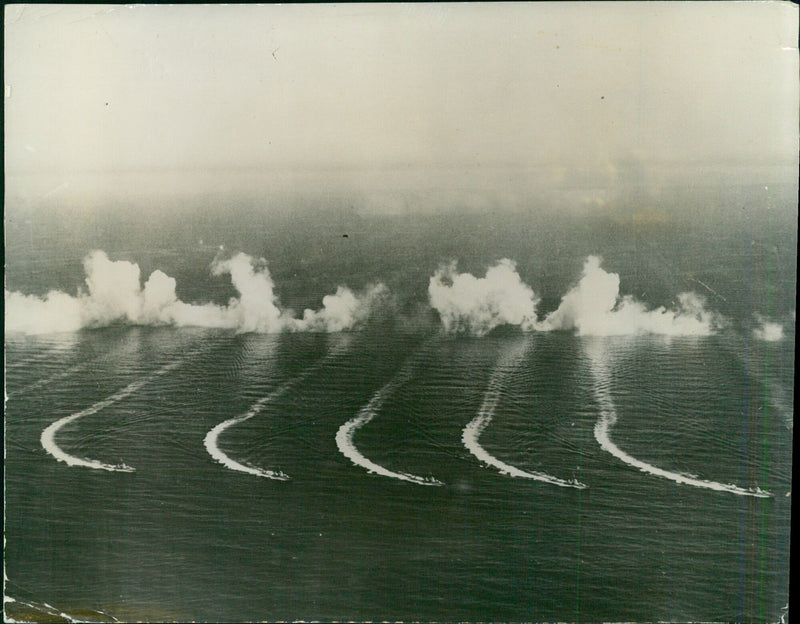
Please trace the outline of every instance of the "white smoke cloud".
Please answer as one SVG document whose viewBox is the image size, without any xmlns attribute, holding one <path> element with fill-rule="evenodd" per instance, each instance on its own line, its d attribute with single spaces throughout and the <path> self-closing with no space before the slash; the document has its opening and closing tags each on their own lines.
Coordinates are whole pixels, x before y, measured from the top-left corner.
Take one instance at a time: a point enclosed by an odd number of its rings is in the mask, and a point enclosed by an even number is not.
<svg viewBox="0 0 800 624">
<path fill-rule="evenodd" d="M 760 314 L 756 313 L 754 316 L 759 325 L 760 326 L 753 329 L 753 335 L 758 339 L 763 341 L 774 342 L 781 341 L 784 337 L 784 328 L 781 323 L 772 321 Z"/>
<path fill-rule="evenodd" d="M 678 297 L 678 304 L 674 309 L 658 308 L 649 311 L 645 305 L 629 295 L 619 298 L 619 275 L 605 271 L 600 267 L 601 259 L 595 255 L 586 259 L 581 280 L 562 299 L 560 306 L 537 325 L 537 329 L 545 331 L 560 329 L 573 329 L 580 335 L 620 335 L 642 333 L 673 335 L 710 335 L 721 322 L 719 315 L 705 309 L 704 298 L 692 292 L 681 293 Z"/>
<path fill-rule="evenodd" d="M 138 265 L 125 261 L 111 261 L 103 251 L 92 251 L 84 261 L 87 293 L 81 290 L 74 296 L 58 291 L 52 291 L 42 298 L 5 290 L 5 331 L 32 334 L 73 331 L 86 327 L 97 327 L 117 323 L 211 327 L 233 329 L 240 332 L 275 333 L 283 330 L 336 332 L 352 329 L 365 321 L 379 295 L 387 291 L 383 285 L 375 286 L 362 295 L 355 294 L 348 288 L 340 286 L 335 295 L 326 296 L 320 311 L 306 310 L 302 319 L 295 319 L 290 311 L 281 309 L 266 262 L 240 253 L 227 260 L 215 260 L 211 268 L 214 276 L 229 274 L 238 296 L 230 299 L 227 305 L 184 303 L 177 298 L 175 279 L 158 270 L 152 272 L 142 289 Z"/>
<path fill-rule="evenodd" d="M 370 288 L 361 296 L 356 295 L 347 287 L 339 286 L 335 294 L 325 296 L 322 301 L 324 307 L 316 312 L 310 309 L 305 310 L 302 319 L 292 319 L 292 328 L 300 331 L 311 330 L 335 332 L 349 329 L 362 323 L 366 320 L 374 306 L 375 302 L 388 294 L 388 290 L 382 283 Z"/>
<path fill-rule="evenodd" d="M 33 334 L 49 332 L 69 332 L 76 331 L 83 326 L 83 316 L 80 303 L 77 299 L 59 291 L 51 291 L 42 298 L 27 295 L 17 292 L 10 292 L 5 290 L 5 332 L 19 332 L 27 334 Z"/>
<path fill-rule="evenodd" d="M 84 312 L 87 318 L 94 320 L 108 319 L 112 320 L 123 319 L 133 322 L 139 321 L 142 311 L 142 299 L 140 295 L 140 270 L 138 265 L 125 261 L 111 261 L 103 251 L 93 251 L 85 258 L 83 263 L 89 295 L 83 298 Z"/>
<path fill-rule="evenodd" d="M 170 309 L 179 302 L 175 293 L 176 280 L 157 269 L 150 276 L 144 286 L 142 314 L 144 321 L 151 324 L 166 323 L 170 321 L 165 311 Z"/>
<path fill-rule="evenodd" d="M 468 273 L 458 273 L 455 263 L 440 267 L 431 278 L 428 291 L 431 304 L 439 313 L 444 330 L 448 332 L 484 335 L 499 325 L 515 325 L 526 331 L 574 330 L 580 335 L 623 335 L 641 333 L 673 335 L 708 335 L 724 323 L 720 316 L 706 309 L 703 297 L 691 292 L 679 293 L 677 305 L 672 309 L 661 307 L 651 310 L 631 296 L 620 297 L 618 274 L 607 272 L 600 267 L 601 259 L 591 255 L 586 261 L 580 281 L 563 298 L 558 308 L 541 321 L 536 318 L 537 297 L 531 287 L 521 280 L 513 261 L 504 259 L 488 269 L 485 278 L 478 278 Z"/>
<path fill-rule="evenodd" d="M 212 266 L 212 273 L 217 276 L 230 273 L 232 284 L 239 293 L 239 297 L 230 300 L 226 311 L 233 321 L 233 326 L 243 332 L 272 333 L 280 331 L 287 322 L 283 320 L 277 297 L 274 292 L 274 285 L 264 259 L 255 260 L 242 252 L 224 261 L 216 260 Z"/>
<path fill-rule="evenodd" d="M 39 333 L 63 332 L 118 323 L 229 328 L 240 332 L 319 331 L 335 332 L 352 329 L 364 322 L 379 303 L 386 298 L 387 290 L 381 283 L 360 294 L 340 285 L 335 294 L 324 296 L 321 310 L 306 309 L 300 319 L 281 307 L 266 262 L 243 253 L 213 262 L 211 270 L 215 276 L 229 275 L 238 294 L 225 305 L 185 303 L 177 298 L 175 279 L 156 269 L 142 287 L 139 266 L 127 261 L 111 261 L 103 251 L 93 251 L 84 261 L 86 289 L 74 296 L 55 290 L 40 298 L 6 290 L 6 332 Z M 558 309 L 539 322 L 536 316 L 537 295 L 520 277 L 512 260 L 504 259 L 488 269 L 484 278 L 457 272 L 455 263 L 440 267 L 429 280 L 429 303 L 438 311 L 445 331 L 483 336 L 499 325 L 515 325 L 526 331 L 573 330 L 582 335 L 612 335 L 642 333 L 677 335 L 708 335 L 721 324 L 721 317 L 705 309 L 703 298 L 694 293 L 681 293 L 674 309 L 659 308 L 651 310 L 631 296 L 619 297 L 619 275 L 602 270 L 600 257 L 588 257 L 580 281 L 563 298 Z M 775 341 L 783 338 L 783 325 L 757 317 L 761 325 L 753 331 L 756 338 Z"/>
<path fill-rule="evenodd" d="M 496 327 L 505 324 L 520 326 L 524 330 L 532 329 L 536 321 L 535 309 L 539 299 L 531 288 L 521 280 L 513 260 L 503 259 L 487 270 L 485 278 L 478 278 L 468 273 L 457 273 L 455 262 L 439 268 L 430 279 L 428 291 L 430 303 L 439 313 L 445 332 L 468 333 L 479 336 L 484 335 Z"/>
</svg>

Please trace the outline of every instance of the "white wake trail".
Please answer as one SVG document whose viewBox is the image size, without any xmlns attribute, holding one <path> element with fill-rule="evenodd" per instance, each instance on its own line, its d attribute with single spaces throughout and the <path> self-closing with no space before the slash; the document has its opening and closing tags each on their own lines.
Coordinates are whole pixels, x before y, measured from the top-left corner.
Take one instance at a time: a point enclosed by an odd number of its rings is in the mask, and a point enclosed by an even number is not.
<svg viewBox="0 0 800 624">
<path fill-rule="evenodd" d="M 82 458 L 71 455 L 59 447 L 56 441 L 56 435 L 64 426 L 85 416 L 94 414 L 108 407 L 129 396 L 158 377 L 180 366 L 189 359 L 188 357 L 169 363 L 141 380 L 133 382 L 116 393 L 86 409 L 55 421 L 42 432 L 40 440 L 44 449 L 56 459 L 65 463 L 70 466 L 80 466 L 93 469 L 120 472 L 134 472 L 134 468 L 123 463 L 114 465 L 95 460 Z"/>
<path fill-rule="evenodd" d="M 393 471 L 373 462 L 364 456 L 357 448 L 354 442 L 355 433 L 374 418 L 378 414 L 387 398 L 393 394 L 396 390 L 411 379 L 421 349 L 417 354 L 408 360 L 395 377 L 376 392 L 367 404 L 359 412 L 357 416 L 343 424 L 337 432 L 335 439 L 339 451 L 355 464 L 364 468 L 371 473 L 422 485 L 431 485 L 440 486 L 444 483 L 431 477 L 422 477 L 407 473 Z"/>
<path fill-rule="evenodd" d="M 464 427 L 462 434 L 462 442 L 466 449 L 482 462 L 487 465 L 498 469 L 501 473 L 509 476 L 536 480 L 563 487 L 569 487 L 583 489 L 588 486 L 575 480 L 564 480 L 545 473 L 534 471 L 528 472 L 507 464 L 490 454 L 479 442 L 479 438 L 491 421 L 496 411 L 502 393 L 506 386 L 509 375 L 520 365 L 529 350 L 528 342 L 520 347 L 513 349 L 502 357 L 492 374 L 480 409 L 477 416 Z"/>
<path fill-rule="evenodd" d="M 723 491 L 742 496 L 750 496 L 762 498 L 773 497 L 771 493 L 758 487 L 752 488 L 744 488 L 731 484 L 726 484 L 700 478 L 662 469 L 647 463 L 632 456 L 621 449 L 611 440 L 610 433 L 613 426 L 617 421 L 618 417 L 609 389 L 609 380 L 610 376 L 604 364 L 598 361 L 597 353 L 592 359 L 592 371 L 595 381 L 593 389 L 595 397 L 600 407 L 600 417 L 595 425 L 594 436 L 603 449 L 625 463 L 636 468 L 645 473 L 665 478 L 679 484 L 719 491 Z"/>
<path fill-rule="evenodd" d="M 242 463 L 228 456 L 219 446 L 219 438 L 222 433 L 233 426 L 246 421 L 257 415 L 269 404 L 281 396 L 309 375 L 346 351 L 349 343 L 334 349 L 314 364 L 283 384 L 270 394 L 258 400 L 245 414 L 223 421 L 210 430 L 204 438 L 204 446 L 211 457 L 224 466 L 232 470 L 266 478 L 285 481 L 291 478 L 281 471 L 270 470 Z"/>
<path fill-rule="evenodd" d="M 40 379 L 6 395 L 9 399 L 18 397 L 29 393 L 40 388 L 47 386 L 54 382 L 64 379 L 83 370 L 89 366 L 90 362 L 84 362 L 72 366 L 63 371 L 54 374 L 48 377 Z"/>
<path fill-rule="evenodd" d="M 219 436 L 227 429 L 235 425 L 250 419 L 259 413 L 265 405 L 286 392 L 297 380 L 293 379 L 279 389 L 255 403 L 247 413 L 224 421 L 217 425 L 206 434 L 204 444 L 207 451 L 215 460 L 229 469 L 271 479 L 282 480 L 288 480 L 289 476 L 281 472 L 264 469 L 244 464 L 233 459 L 220 449 L 218 443 Z"/>
</svg>

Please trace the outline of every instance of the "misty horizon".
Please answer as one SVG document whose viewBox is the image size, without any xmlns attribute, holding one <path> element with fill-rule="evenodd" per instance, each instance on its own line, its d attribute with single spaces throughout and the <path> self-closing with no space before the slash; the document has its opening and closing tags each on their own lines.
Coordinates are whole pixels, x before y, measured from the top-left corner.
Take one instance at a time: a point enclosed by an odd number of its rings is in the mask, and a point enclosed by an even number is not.
<svg viewBox="0 0 800 624">
<path fill-rule="evenodd" d="M 797 6 L 782 2 L 762 3 L 557 3 L 504 5 L 138 6 L 64 6 L 8 5 L 5 10 L 5 166 L 7 199 L 28 201 L 210 192 L 304 191 L 309 186 L 363 192 L 436 189 L 463 193 L 493 191 L 510 194 L 574 188 L 625 192 L 628 185 L 649 189 L 682 184 L 770 184 L 794 179 L 798 163 Z"/>
</svg>

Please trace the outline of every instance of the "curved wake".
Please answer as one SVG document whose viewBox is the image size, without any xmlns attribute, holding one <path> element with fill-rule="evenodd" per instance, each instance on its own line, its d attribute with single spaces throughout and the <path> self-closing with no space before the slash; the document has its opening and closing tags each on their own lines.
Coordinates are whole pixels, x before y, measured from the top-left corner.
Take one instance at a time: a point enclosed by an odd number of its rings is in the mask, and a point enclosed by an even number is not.
<svg viewBox="0 0 800 624">
<path fill-rule="evenodd" d="M 565 480 L 540 472 L 527 472 L 503 462 L 486 451 L 478 441 L 480 436 L 492 420 L 508 378 L 512 371 L 518 367 L 528 352 L 528 343 L 515 349 L 503 356 L 492 374 L 480 409 L 477 416 L 464 427 L 462 434 L 462 442 L 466 449 L 486 465 L 496 468 L 503 474 L 510 476 L 536 480 L 563 487 L 569 487 L 584 489 L 586 485 L 575 480 Z"/>
<path fill-rule="evenodd" d="M 279 389 L 255 403 L 246 414 L 223 421 L 210 430 L 205 436 L 204 443 L 207 452 L 218 462 L 230 469 L 262 477 L 280 480 L 288 480 L 289 476 L 281 472 L 263 469 L 238 462 L 227 455 L 218 447 L 218 438 L 225 430 L 234 425 L 245 421 L 258 414 L 265 405 L 285 392 L 288 388 L 290 383 L 292 384 L 297 380 L 293 379 Z"/>
<path fill-rule="evenodd" d="M 283 395 L 295 385 L 335 357 L 341 355 L 347 348 L 347 342 L 340 347 L 333 349 L 325 356 L 293 378 L 287 381 L 270 394 L 258 400 L 245 414 L 223 421 L 210 430 L 204 438 L 204 446 L 211 457 L 224 466 L 232 470 L 266 478 L 285 481 L 291 479 L 286 473 L 261 468 L 239 462 L 227 455 L 219 446 L 219 437 L 224 431 L 233 426 L 248 420 L 260 413 L 266 405 Z"/>
<path fill-rule="evenodd" d="M 618 447 L 610 438 L 611 429 L 618 419 L 615 407 L 608 388 L 608 375 L 601 370 L 597 363 L 593 362 L 592 371 L 595 377 L 594 390 L 595 397 L 600 406 L 600 417 L 595 425 L 594 436 L 603 449 L 625 463 L 636 468 L 645 473 L 665 478 L 677 483 L 719 491 L 723 491 L 742 496 L 750 496 L 762 498 L 773 497 L 771 493 L 758 487 L 752 488 L 744 488 L 731 484 L 725 484 L 662 469 L 647 463 L 630 455 Z"/>
<path fill-rule="evenodd" d="M 335 439 L 339 451 L 356 465 L 366 468 L 368 472 L 421 485 L 433 485 L 440 486 L 444 483 L 431 477 L 422 477 L 406 473 L 392 471 L 373 462 L 360 453 L 354 442 L 354 436 L 356 431 L 368 423 L 377 415 L 386 399 L 401 386 L 411 379 L 416 358 L 411 358 L 401 369 L 395 377 L 376 392 L 367 404 L 361 409 L 356 417 L 343 424 L 337 432 Z"/>
<path fill-rule="evenodd" d="M 93 469 L 121 472 L 134 472 L 134 468 L 123 463 L 114 465 L 95 460 L 81 458 L 68 454 L 59 447 L 55 440 L 57 432 L 66 425 L 83 417 L 94 414 L 116 403 L 132 394 L 156 378 L 182 365 L 189 358 L 184 358 L 166 365 L 144 378 L 130 384 L 118 392 L 84 410 L 60 419 L 54 422 L 42 431 L 40 440 L 43 448 L 57 460 L 65 463 L 70 466 L 80 466 Z"/>
</svg>

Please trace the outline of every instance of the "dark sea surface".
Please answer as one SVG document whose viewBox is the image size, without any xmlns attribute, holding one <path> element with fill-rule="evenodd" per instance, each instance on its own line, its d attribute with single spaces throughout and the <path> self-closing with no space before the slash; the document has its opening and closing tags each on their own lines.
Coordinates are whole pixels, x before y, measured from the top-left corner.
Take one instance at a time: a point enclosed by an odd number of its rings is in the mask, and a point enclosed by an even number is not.
<svg viewBox="0 0 800 624">
<path fill-rule="evenodd" d="M 297 310 L 315 306 L 340 283 L 359 288 L 382 279 L 396 296 L 394 304 L 356 332 L 241 334 L 219 329 L 117 326 L 38 336 L 6 335 L 5 478 L 5 555 L 7 615 L 18 619 L 62 613 L 74 619 L 176 621 L 339 620 L 780 621 L 788 605 L 797 230 L 792 216 L 733 220 L 725 225 L 683 221 L 654 226 L 598 220 L 497 215 L 368 217 L 346 213 L 253 223 L 168 222 L 157 228 L 126 216 L 80 224 L 57 216 L 46 223 L 30 216 L 7 222 L 6 288 L 36 295 L 55 287 L 74 294 L 84 278 L 80 260 L 94 248 L 140 264 L 144 278 L 157 268 L 176 278 L 182 301 L 223 303 L 234 294 L 227 279 L 208 274 L 219 245 L 267 258 L 282 303 Z M 730 323 L 711 337 L 618 336 L 598 337 L 500 328 L 483 337 L 442 335 L 436 313 L 425 308 L 428 279 L 442 260 L 458 259 L 460 270 L 482 275 L 489 263 L 506 256 L 515 260 L 521 277 L 541 296 L 540 313 L 555 309 L 592 252 L 621 277 L 621 291 L 651 306 L 669 305 L 680 291 L 695 290 Z M 761 498 L 688 485 L 641 471 L 600 447 L 594 429 L 610 404 L 618 416 L 610 435 L 622 451 L 659 469 L 746 489 L 759 487 L 773 496 Z M 586 484 L 583 490 L 505 474 L 480 462 L 462 443 L 462 431 L 483 408 L 491 381 L 499 397 L 479 443 L 496 458 L 519 469 Z M 338 451 L 335 435 L 381 391 L 377 415 L 353 435 L 359 453 L 390 471 L 437 479 L 443 486 L 425 486 L 369 472 Z M 39 436 L 51 423 L 99 403 L 141 380 L 134 390 L 60 429 L 57 444 L 70 455 L 136 468 L 132 473 L 98 470 L 61 463 L 43 449 Z M 230 470 L 208 455 L 203 441 L 213 426 L 242 414 L 274 392 L 258 414 L 224 431 L 219 447 L 237 462 L 289 475 L 284 482 Z M 775 343 L 755 339 L 755 312 L 785 322 L 786 336 Z"/>
</svg>

